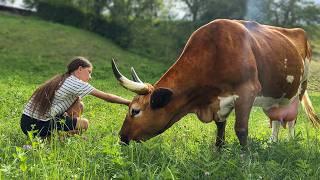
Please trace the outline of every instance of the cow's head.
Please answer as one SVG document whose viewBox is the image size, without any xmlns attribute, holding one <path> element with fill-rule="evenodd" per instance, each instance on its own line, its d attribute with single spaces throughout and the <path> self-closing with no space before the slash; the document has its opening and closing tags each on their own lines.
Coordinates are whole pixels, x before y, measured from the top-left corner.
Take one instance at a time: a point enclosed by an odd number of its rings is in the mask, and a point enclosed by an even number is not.
<svg viewBox="0 0 320 180">
<path fill-rule="evenodd" d="M 112 64 L 112 68 L 115 76 L 118 80 L 122 86 L 131 91 L 137 93 L 137 94 L 132 101 L 129 106 L 129 110 L 127 114 L 124 122 L 120 132 L 121 141 L 127 144 L 131 140 L 139 141 L 143 141 L 155 136 L 161 133 L 172 125 L 173 116 L 168 106 L 172 98 L 173 94 L 172 90 L 165 88 L 154 88 L 152 85 L 143 83 L 139 78 L 133 68 L 131 68 L 132 75 L 133 81 L 128 79 L 120 73 L 113 59 Z"/>
</svg>

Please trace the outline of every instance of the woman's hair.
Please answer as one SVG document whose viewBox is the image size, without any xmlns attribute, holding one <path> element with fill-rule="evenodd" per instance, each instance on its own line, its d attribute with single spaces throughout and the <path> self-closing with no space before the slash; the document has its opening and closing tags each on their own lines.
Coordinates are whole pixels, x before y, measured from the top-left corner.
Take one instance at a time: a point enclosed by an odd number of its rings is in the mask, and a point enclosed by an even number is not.
<svg viewBox="0 0 320 180">
<path fill-rule="evenodd" d="M 84 68 L 88 67 L 92 67 L 92 65 L 89 60 L 83 57 L 76 57 L 68 64 L 67 68 L 67 72 L 55 76 L 49 80 L 47 81 L 39 87 L 38 87 L 31 97 L 32 99 L 32 105 L 31 103 L 32 108 L 32 112 L 38 111 L 36 112 L 41 116 L 45 115 L 51 106 L 52 101 L 54 97 L 55 93 L 64 82 L 66 78 L 70 76 L 73 72 L 79 68 L 80 66 Z"/>
</svg>

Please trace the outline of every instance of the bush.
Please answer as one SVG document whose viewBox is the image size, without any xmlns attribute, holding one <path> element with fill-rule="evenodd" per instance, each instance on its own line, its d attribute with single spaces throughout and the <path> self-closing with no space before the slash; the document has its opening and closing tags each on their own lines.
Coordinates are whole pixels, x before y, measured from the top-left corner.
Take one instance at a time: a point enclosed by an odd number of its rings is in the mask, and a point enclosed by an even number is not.
<svg viewBox="0 0 320 180">
<path fill-rule="evenodd" d="M 154 23 L 146 22 L 142 21 L 138 21 L 133 25 L 132 30 L 132 40 L 129 49 L 133 51 L 138 54 L 141 54 L 152 59 L 156 58 L 157 60 L 166 61 L 173 61 L 177 59 L 188 39 L 194 28 L 192 24 L 188 22 L 178 21 L 174 22 L 166 21 L 162 21 Z"/>
<path fill-rule="evenodd" d="M 111 19 L 91 13 L 84 13 L 81 9 L 76 7 L 71 1 L 64 1 L 60 0 L 52 1 L 40 1 L 37 5 L 37 15 L 43 19 L 88 30 L 110 39 L 124 49 L 128 49 L 138 54 L 143 55 L 149 58 L 165 61 L 172 61 L 176 59 L 181 52 L 188 38 L 195 28 L 195 27 L 192 23 L 184 21 L 162 21 L 154 22 L 151 20 L 137 20 L 129 24 L 119 20 Z"/>
<path fill-rule="evenodd" d="M 109 21 L 105 18 L 101 16 L 97 16 L 93 14 L 89 13 L 85 13 L 81 11 L 81 10 L 70 3 L 61 1 L 54 2 L 48 1 L 40 1 L 37 6 L 37 15 L 42 18 L 46 20 L 55 22 L 76 27 L 88 30 L 96 33 L 102 36 L 109 38 L 123 48 L 128 48 L 131 41 L 131 37 L 130 30 L 126 27 L 116 22 Z"/>
<path fill-rule="evenodd" d="M 117 22 L 113 21 L 108 21 L 108 19 L 104 17 L 100 16 L 96 16 L 92 14 L 87 14 L 86 17 L 87 27 L 85 28 L 100 35 L 104 37 L 106 37 L 112 40 L 121 47 L 124 48 L 128 48 L 130 43 L 131 43 L 132 38 L 130 28 L 127 27 Z"/>
<path fill-rule="evenodd" d="M 47 20 L 64 24 L 82 28 L 85 26 L 85 22 L 86 16 L 81 10 L 71 5 L 72 4 L 54 3 L 42 1 L 38 3 L 37 10 L 37 15 L 42 18 L 46 20 Z"/>
</svg>

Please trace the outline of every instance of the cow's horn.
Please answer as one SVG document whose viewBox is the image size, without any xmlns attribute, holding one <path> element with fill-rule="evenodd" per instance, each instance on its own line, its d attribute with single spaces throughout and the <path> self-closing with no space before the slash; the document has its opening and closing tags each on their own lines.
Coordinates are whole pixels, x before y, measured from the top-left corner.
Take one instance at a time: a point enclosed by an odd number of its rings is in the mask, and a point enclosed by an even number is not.
<svg viewBox="0 0 320 180">
<path fill-rule="evenodd" d="M 113 58 L 112 60 L 112 69 L 115 76 L 122 86 L 129 90 L 138 94 L 147 94 L 149 92 L 148 87 L 146 84 L 142 83 L 135 82 L 128 79 L 120 73 L 114 60 Z"/>
<path fill-rule="evenodd" d="M 131 67 L 131 73 L 133 80 L 134 81 L 139 83 L 143 83 L 138 76 L 133 67 Z"/>
</svg>

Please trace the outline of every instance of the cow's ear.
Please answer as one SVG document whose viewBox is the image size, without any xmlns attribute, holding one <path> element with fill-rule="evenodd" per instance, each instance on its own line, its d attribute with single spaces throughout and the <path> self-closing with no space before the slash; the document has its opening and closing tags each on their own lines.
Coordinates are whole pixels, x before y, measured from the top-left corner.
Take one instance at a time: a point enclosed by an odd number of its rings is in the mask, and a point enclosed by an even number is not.
<svg viewBox="0 0 320 180">
<path fill-rule="evenodd" d="M 155 90 L 154 90 L 152 94 L 151 93 L 150 104 L 152 109 L 162 108 L 163 107 L 169 103 L 171 99 L 173 93 L 170 89 L 164 88 L 159 88 Z"/>
</svg>

